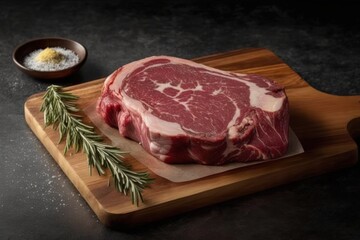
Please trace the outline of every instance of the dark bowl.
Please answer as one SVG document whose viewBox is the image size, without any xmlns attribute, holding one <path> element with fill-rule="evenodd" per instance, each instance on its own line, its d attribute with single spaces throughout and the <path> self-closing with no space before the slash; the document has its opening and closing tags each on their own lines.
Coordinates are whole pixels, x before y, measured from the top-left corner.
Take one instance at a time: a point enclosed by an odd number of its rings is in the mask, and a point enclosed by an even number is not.
<svg viewBox="0 0 360 240">
<path fill-rule="evenodd" d="M 66 77 L 78 71 L 85 62 L 87 57 L 87 51 L 85 47 L 79 43 L 75 41 L 69 39 L 61 38 L 42 38 L 31 40 L 17 47 L 13 53 L 12 57 L 14 62 L 19 69 L 23 72 L 34 78 L 47 79 L 53 79 Z M 35 70 L 25 67 L 23 63 L 26 56 L 27 56 L 32 52 L 39 49 L 44 49 L 48 47 L 62 47 L 71 50 L 78 55 L 79 61 L 76 65 L 62 70 L 56 71 L 39 71 Z"/>
</svg>

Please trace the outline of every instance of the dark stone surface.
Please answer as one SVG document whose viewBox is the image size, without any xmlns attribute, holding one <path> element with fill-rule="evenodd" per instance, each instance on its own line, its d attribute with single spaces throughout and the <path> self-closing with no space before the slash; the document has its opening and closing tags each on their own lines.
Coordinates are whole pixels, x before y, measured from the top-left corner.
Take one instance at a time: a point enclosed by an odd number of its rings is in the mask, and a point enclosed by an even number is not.
<svg viewBox="0 0 360 240">
<path fill-rule="evenodd" d="M 0 239 L 7 239 L 221 239 L 360 239 L 360 169 L 358 165 L 351 168 L 275 188 L 201 209 L 149 225 L 133 231 L 114 231 L 104 227 L 45 149 L 26 125 L 23 112 L 23 104 L 28 96 L 44 90 L 51 83 L 70 85 L 88 81 L 106 76 L 121 65 L 133 60 L 152 55 L 163 54 L 190 58 L 247 47 L 263 47 L 271 49 L 313 86 L 319 90 L 338 95 L 360 95 L 360 21 L 357 8 L 353 2 L 340 1 L 336 4 L 323 1 L 309 4 L 299 3 L 292 5 L 287 2 L 265 3 L 255 1 L 187 1 L 117 1 L 78 2 L 74 1 L 12 1 L 0 3 L 0 110 L 1 114 L 0 123 L 1 156 L 0 167 Z M 89 60 L 78 74 L 62 81 L 44 81 L 29 78 L 17 70 L 11 59 L 12 52 L 16 46 L 30 39 L 47 36 L 56 36 L 74 39 L 84 44 L 89 50 Z"/>
</svg>

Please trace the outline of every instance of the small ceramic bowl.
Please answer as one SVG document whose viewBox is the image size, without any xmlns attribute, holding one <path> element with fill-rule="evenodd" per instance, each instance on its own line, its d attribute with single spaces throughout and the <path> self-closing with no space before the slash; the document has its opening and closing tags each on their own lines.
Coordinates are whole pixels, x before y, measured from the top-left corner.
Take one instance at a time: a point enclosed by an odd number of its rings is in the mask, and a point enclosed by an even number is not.
<svg viewBox="0 0 360 240">
<path fill-rule="evenodd" d="M 87 51 L 85 47 L 79 43 L 75 41 L 69 39 L 61 38 L 40 38 L 38 39 L 34 39 L 27 42 L 18 46 L 13 53 L 12 57 L 14 62 L 19 69 L 23 72 L 34 78 L 47 79 L 52 79 L 61 78 L 69 76 L 78 71 L 85 62 L 87 57 Z M 48 47 L 60 47 L 71 50 L 78 55 L 79 61 L 76 65 L 62 70 L 54 71 L 40 71 L 34 70 L 24 66 L 23 62 L 26 56 L 27 56 L 32 52 L 39 49 L 44 49 Z"/>
</svg>

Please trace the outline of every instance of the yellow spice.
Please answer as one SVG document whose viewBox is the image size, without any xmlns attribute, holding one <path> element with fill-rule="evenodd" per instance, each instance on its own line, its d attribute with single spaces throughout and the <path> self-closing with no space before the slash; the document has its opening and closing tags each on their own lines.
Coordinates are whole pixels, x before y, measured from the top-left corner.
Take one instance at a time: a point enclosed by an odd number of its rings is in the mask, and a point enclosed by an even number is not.
<svg viewBox="0 0 360 240">
<path fill-rule="evenodd" d="M 51 48 L 47 48 L 42 51 L 36 56 L 35 60 L 39 62 L 50 62 L 57 63 L 61 62 L 64 58 L 64 56 L 60 53 Z"/>
</svg>

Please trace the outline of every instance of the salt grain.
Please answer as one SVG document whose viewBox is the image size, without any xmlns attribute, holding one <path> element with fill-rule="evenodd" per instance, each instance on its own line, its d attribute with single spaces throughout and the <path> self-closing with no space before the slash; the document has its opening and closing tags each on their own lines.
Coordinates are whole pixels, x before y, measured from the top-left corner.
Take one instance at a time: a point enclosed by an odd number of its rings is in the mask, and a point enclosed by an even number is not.
<svg viewBox="0 0 360 240">
<path fill-rule="evenodd" d="M 28 68 L 39 71 L 56 71 L 66 69 L 71 67 L 75 65 L 79 62 L 79 58 L 77 54 L 72 51 L 71 50 L 60 47 L 53 47 L 52 49 L 64 56 L 63 60 L 58 63 L 50 61 L 37 61 L 36 58 L 44 49 L 39 49 L 32 52 L 24 59 L 24 65 Z"/>
</svg>

